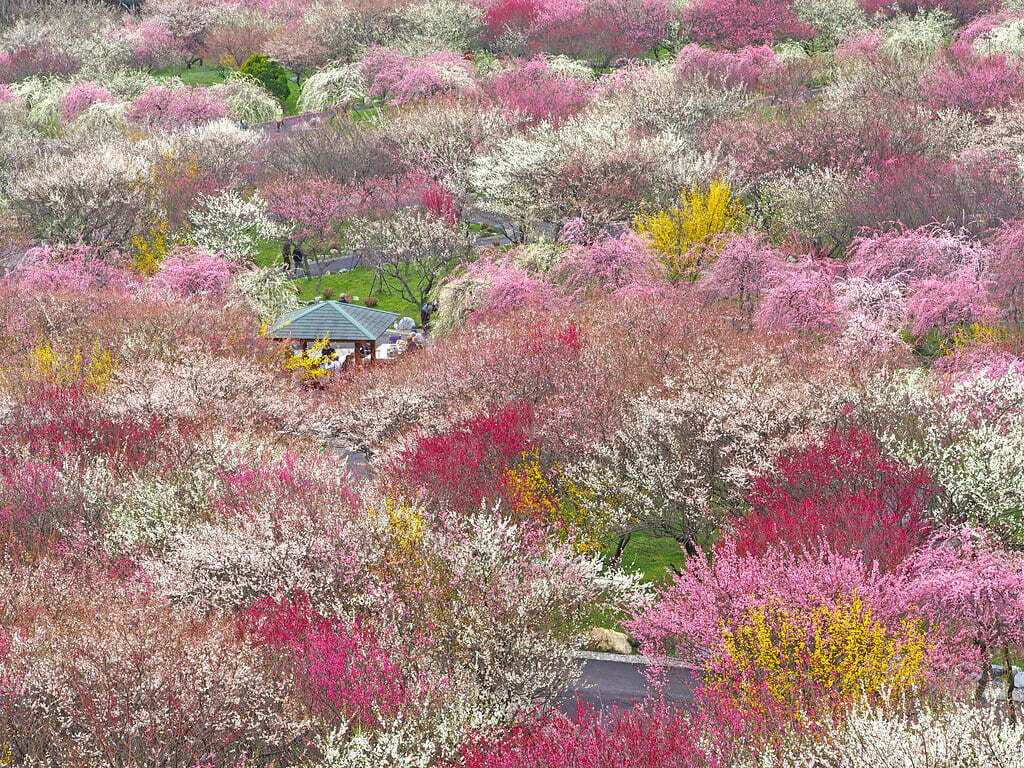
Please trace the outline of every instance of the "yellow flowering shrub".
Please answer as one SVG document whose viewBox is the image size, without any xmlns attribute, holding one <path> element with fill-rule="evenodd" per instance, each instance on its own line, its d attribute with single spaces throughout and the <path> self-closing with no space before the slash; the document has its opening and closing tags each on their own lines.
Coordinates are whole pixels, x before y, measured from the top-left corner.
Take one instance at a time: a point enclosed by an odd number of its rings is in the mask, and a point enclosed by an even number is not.
<svg viewBox="0 0 1024 768">
<path fill-rule="evenodd" d="M 943 354 L 950 354 L 956 352 L 964 352 L 978 346 L 994 344 L 1007 339 L 1010 333 L 1004 328 L 994 327 L 981 323 L 976 322 L 970 325 L 958 327 L 953 334 L 943 341 L 941 347 Z"/>
<path fill-rule="evenodd" d="M 94 347 L 87 361 L 83 362 L 83 353 L 81 349 L 77 349 L 69 355 L 54 352 L 47 342 L 33 348 L 29 354 L 29 371 L 34 378 L 48 380 L 58 385 L 65 386 L 81 381 L 89 388 L 102 391 L 109 385 L 118 367 L 118 361 L 111 352 Z"/>
<path fill-rule="evenodd" d="M 513 510 L 521 516 L 545 521 L 556 529 L 561 540 L 569 542 L 579 551 L 587 553 L 601 549 L 610 532 L 608 523 L 602 516 L 594 514 L 596 507 L 586 490 L 566 478 L 556 478 L 555 482 L 546 478 L 540 466 L 539 457 L 535 451 L 527 451 L 517 465 L 505 471 L 506 479 L 513 502 Z"/>
<path fill-rule="evenodd" d="M 165 219 L 151 224 L 149 231 L 146 235 L 132 235 L 133 249 L 132 267 L 137 273 L 148 276 L 152 276 L 158 272 L 165 257 L 176 247 L 182 244 L 181 240 L 169 232 L 169 224 Z"/>
<path fill-rule="evenodd" d="M 411 553 L 419 544 L 424 534 L 424 520 L 421 514 L 413 508 L 387 497 L 384 501 L 384 508 L 387 518 L 387 533 L 393 543 L 400 552 Z"/>
<path fill-rule="evenodd" d="M 682 191 L 677 204 L 653 213 L 643 212 L 636 216 L 632 228 L 648 241 L 661 256 L 671 276 L 693 280 L 697 279 L 712 258 L 716 247 L 716 239 L 719 234 L 738 231 L 741 226 L 744 208 L 740 201 L 732 197 L 730 184 L 723 181 L 715 181 L 706 190 L 696 187 Z"/>
<path fill-rule="evenodd" d="M 324 362 L 321 356 L 328 344 L 328 339 L 325 337 L 314 342 L 308 349 L 297 355 L 289 355 L 284 362 L 285 369 L 290 372 L 299 374 L 303 381 L 314 382 L 322 379 L 330 373 L 322 367 Z"/>
<path fill-rule="evenodd" d="M 743 706 L 761 710 L 766 695 L 779 704 L 797 707 L 810 696 L 850 701 L 862 697 L 873 702 L 897 700 L 919 688 L 924 679 L 927 644 L 919 627 L 913 622 L 904 622 L 896 633 L 892 633 L 872 618 L 871 608 L 855 596 L 850 600 L 820 607 L 809 614 L 797 614 L 778 607 L 756 607 L 749 610 L 744 623 L 736 629 L 724 633 L 725 657 L 713 682 L 721 689 L 731 691 Z"/>
</svg>

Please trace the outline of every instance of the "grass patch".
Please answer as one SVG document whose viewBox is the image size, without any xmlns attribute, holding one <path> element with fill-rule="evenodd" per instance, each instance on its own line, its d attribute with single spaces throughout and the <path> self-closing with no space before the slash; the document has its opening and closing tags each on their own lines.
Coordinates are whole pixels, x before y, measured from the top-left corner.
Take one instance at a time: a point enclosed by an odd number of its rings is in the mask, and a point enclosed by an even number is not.
<svg viewBox="0 0 1024 768">
<path fill-rule="evenodd" d="M 379 292 L 371 293 L 374 280 L 374 270 L 368 267 L 357 267 L 347 272 L 324 275 L 321 282 L 321 292 L 326 288 L 332 288 L 335 301 L 343 293 L 348 295 L 353 303 L 363 304 L 362 299 L 373 294 L 379 301 L 375 308 L 411 316 L 419 323 L 419 307 L 398 296 Z M 300 289 L 299 299 L 303 301 L 312 300 L 316 295 L 316 277 L 296 280 L 295 283 Z M 280 261 L 280 249 L 278 248 L 277 257 Z M 359 301 L 354 300 L 355 295 L 359 297 Z"/>
<path fill-rule="evenodd" d="M 254 263 L 261 268 L 266 268 L 274 266 L 279 266 L 283 263 L 281 255 L 282 251 L 282 242 L 279 240 L 268 240 L 259 243 L 257 252 L 254 256 Z"/>
<path fill-rule="evenodd" d="M 282 108 L 285 116 L 289 116 L 298 114 L 298 100 L 301 93 L 301 87 L 295 82 L 290 79 L 288 81 L 289 91 L 289 95 L 283 103 Z M 292 73 L 288 73 L 290 78 Z"/>
<path fill-rule="evenodd" d="M 191 68 L 179 67 L 167 68 L 153 71 L 153 74 L 158 77 L 178 77 L 188 85 L 210 86 L 224 82 L 225 78 L 224 70 L 217 66 L 205 64 Z"/>
<path fill-rule="evenodd" d="M 681 568 L 686 558 L 685 552 L 677 541 L 671 537 L 657 536 L 643 532 L 636 532 L 631 537 L 623 552 L 622 565 L 627 570 L 640 571 L 645 583 L 662 584 L 673 575 L 672 567 Z M 613 541 L 605 552 L 609 559 L 614 555 L 617 542 Z"/>
</svg>

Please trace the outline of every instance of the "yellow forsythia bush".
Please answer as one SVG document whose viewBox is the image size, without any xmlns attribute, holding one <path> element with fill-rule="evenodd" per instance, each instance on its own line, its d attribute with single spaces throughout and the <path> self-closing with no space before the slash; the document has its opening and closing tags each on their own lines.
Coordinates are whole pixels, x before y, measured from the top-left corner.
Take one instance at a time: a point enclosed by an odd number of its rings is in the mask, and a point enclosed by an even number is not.
<svg viewBox="0 0 1024 768">
<path fill-rule="evenodd" d="M 284 366 L 287 371 L 300 374 L 302 381 L 313 382 L 328 376 L 329 372 L 323 368 L 324 360 L 321 356 L 328 344 L 328 338 L 324 338 L 316 341 L 305 351 L 297 355 L 290 355 L 285 359 Z"/>
<path fill-rule="evenodd" d="M 914 622 L 905 622 L 894 633 L 873 619 L 870 607 L 855 595 L 850 600 L 820 607 L 807 614 L 794 613 L 781 608 L 760 606 L 750 609 L 743 624 L 724 635 L 725 657 L 714 683 L 720 688 L 731 691 L 745 707 L 762 708 L 766 695 L 780 705 L 798 706 L 809 697 L 826 697 L 843 702 L 865 697 L 870 702 L 888 701 L 901 698 L 920 687 L 925 675 L 927 643 L 919 627 Z"/>
<path fill-rule="evenodd" d="M 111 352 L 95 347 L 84 362 L 82 349 L 77 349 L 70 355 L 54 352 L 48 342 L 33 348 L 29 354 L 29 367 L 33 377 L 51 381 L 63 387 L 79 382 L 92 389 L 102 391 L 109 385 L 118 367 L 118 361 Z"/>
<path fill-rule="evenodd" d="M 556 529 L 562 541 L 570 542 L 579 552 L 588 553 L 600 550 L 610 532 L 608 522 L 593 512 L 597 507 L 585 490 L 566 478 L 548 479 L 541 468 L 538 455 L 535 451 L 527 451 L 516 466 L 506 471 L 505 476 L 513 502 L 514 511 L 524 517 L 544 520 Z"/>
<path fill-rule="evenodd" d="M 732 196 L 730 184 L 723 181 L 715 181 L 705 190 L 696 186 L 682 191 L 676 204 L 654 213 L 643 212 L 635 217 L 633 227 L 638 234 L 646 239 L 661 256 L 671 276 L 694 281 L 712 259 L 718 235 L 739 230 L 744 212 L 743 204 Z"/>
</svg>

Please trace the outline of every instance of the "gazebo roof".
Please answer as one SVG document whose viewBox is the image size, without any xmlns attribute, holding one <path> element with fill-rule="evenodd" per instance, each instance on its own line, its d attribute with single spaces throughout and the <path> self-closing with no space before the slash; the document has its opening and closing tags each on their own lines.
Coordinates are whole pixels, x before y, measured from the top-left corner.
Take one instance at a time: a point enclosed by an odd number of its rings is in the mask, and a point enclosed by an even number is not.
<svg viewBox="0 0 1024 768">
<path fill-rule="evenodd" d="M 332 342 L 373 342 L 399 318 L 400 314 L 334 301 L 324 301 L 285 313 L 274 325 L 267 334 L 270 338 L 301 340 L 317 340 L 325 337 Z"/>
</svg>

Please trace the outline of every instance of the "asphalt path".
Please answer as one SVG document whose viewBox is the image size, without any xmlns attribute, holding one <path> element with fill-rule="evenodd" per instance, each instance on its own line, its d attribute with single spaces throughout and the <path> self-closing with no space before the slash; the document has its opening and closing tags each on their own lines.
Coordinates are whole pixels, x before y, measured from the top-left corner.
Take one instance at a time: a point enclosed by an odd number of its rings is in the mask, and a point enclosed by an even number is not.
<svg viewBox="0 0 1024 768">
<path fill-rule="evenodd" d="M 577 683 L 568 691 L 556 700 L 556 705 L 564 712 L 571 715 L 576 713 L 577 706 L 581 704 L 594 709 L 606 711 L 611 709 L 624 710 L 632 708 L 635 704 L 650 700 L 656 697 L 643 673 L 647 666 L 640 657 L 617 657 L 607 654 L 581 654 L 581 676 Z M 667 701 L 686 706 L 694 701 L 692 689 L 698 682 L 696 675 L 688 667 L 676 666 L 668 670 L 668 684 L 663 694 Z"/>
</svg>

